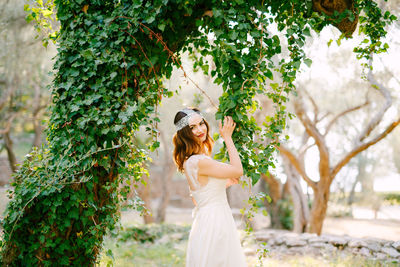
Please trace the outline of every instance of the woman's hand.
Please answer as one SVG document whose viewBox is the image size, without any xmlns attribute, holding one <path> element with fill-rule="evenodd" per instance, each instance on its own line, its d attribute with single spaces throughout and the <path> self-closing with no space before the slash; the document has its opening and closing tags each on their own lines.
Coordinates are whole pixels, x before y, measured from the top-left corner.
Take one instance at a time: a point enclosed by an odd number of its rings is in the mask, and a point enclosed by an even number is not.
<svg viewBox="0 0 400 267">
<path fill-rule="evenodd" d="M 230 138 L 231 138 L 233 132 L 235 128 L 236 124 L 230 116 L 225 116 L 223 126 L 222 125 L 221 120 L 219 123 L 219 131 L 221 136 L 225 141 Z"/>
<path fill-rule="evenodd" d="M 236 125 L 236 124 L 230 116 L 226 116 L 224 118 L 223 127 L 221 122 L 219 122 L 219 131 L 221 136 L 224 140 L 229 156 L 229 163 L 224 163 L 220 162 L 210 159 L 205 159 L 199 160 L 198 167 L 199 165 L 198 175 L 209 176 L 216 178 L 229 178 L 234 179 L 228 183 L 228 185 L 238 182 L 239 177 L 243 175 L 243 169 L 241 161 L 238 153 L 233 141 L 231 137 Z"/>
</svg>

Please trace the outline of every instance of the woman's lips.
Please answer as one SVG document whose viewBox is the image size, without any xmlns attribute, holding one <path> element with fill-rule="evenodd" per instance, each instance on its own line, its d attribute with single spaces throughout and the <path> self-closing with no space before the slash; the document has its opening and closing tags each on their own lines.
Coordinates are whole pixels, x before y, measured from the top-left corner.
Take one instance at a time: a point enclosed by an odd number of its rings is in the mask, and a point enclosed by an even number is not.
<svg viewBox="0 0 400 267">
<path fill-rule="evenodd" d="M 201 138 L 202 137 L 205 135 L 204 133 L 197 136 L 197 137 Z"/>
</svg>

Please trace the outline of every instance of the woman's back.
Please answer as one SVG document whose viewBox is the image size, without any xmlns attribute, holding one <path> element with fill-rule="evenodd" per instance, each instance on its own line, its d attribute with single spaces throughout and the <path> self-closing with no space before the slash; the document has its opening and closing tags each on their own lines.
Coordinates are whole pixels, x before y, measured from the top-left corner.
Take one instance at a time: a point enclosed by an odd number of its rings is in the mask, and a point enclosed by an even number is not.
<svg viewBox="0 0 400 267">
<path fill-rule="evenodd" d="M 201 154 L 199 155 L 193 155 L 187 159 L 184 165 L 185 169 L 185 173 L 190 184 L 190 191 L 192 196 L 195 200 L 198 208 L 213 205 L 228 205 L 226 193 L 226 179 L 219 179 L 211 177 L 208 177 L 208 181 L 205 185 L 201 185 L 198 179 L 197 172 L 198 174 L 198 161 L 205 158 L 209 158 L 211 157 Z"/>
</svg>

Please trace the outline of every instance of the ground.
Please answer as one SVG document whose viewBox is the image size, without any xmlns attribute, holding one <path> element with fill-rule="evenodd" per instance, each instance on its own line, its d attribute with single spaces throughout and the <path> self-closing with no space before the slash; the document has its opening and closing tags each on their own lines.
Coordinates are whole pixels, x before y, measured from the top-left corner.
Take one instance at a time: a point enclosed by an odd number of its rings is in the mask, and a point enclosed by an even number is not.
<svg viewBox="0 0 400 267">
<path fill-rule="evenodd" d="M 152 226 L 155 230 L 157 237 L 154 242 L 142 242 L 133 241 L 129 235 L 130 227 L 144 227 L 142 218 L 136 211 L 122 211 L 121 222 L 122 229 L 117 235 L 106 237 L 105 245 L 99 266 L 111 266 L 112 258 L 114 258 L 113 266 L 136 266 L 140 267 L 163 266 L 184 266 L 185 251 L 187 243 L 187 236 L 192 220 L 191 209 L 168 207 L 167 212 L 166 224 Z M 370 237 L 396 241 L 400 240 L 400 207 L 392 206 L 383 207 L 375 220 L 374 215 L 370 209 L 361 207 L 356 208 L 352 213 L 358 218 L 337 218 L 329 217 L 324 220 L 323 234 L 348 235 L 354 237 Z M 306 255 L 302 256 L 285 256 L 269 253 L 263 262 L 264 266 L 349 266 L 398 266 L 395 264 L 378 262 L 368 259 L 345 255 L 327 255 L 319 257 Z M 8 200 L 5 187 L 0 189 L 0 211 L 2 215 Z M 246 257 L 250 266 L 257 266 L 258 261 L 256 255 Z"/>
</svg>

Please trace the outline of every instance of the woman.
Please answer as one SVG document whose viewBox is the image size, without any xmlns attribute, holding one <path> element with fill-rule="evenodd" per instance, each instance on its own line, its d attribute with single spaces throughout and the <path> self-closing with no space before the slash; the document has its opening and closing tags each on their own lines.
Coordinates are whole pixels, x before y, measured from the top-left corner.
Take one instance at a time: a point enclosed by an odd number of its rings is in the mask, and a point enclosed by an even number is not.
<svg viewBox="0 0 400 267">
<path fill-rule="evenodd" d="M 185 108 L 176 114 L 174 121 L 177 131 L 173 138 L 174 148 L 173 156 L 179 171 L 185 173 L 193 200 L 196 206 L 193 213 L 194 219 L 189 237 L 186 259 L 186 267 L 241 267 L 246 266 L 245 257 L 242 249 L 234 220 L 226 196 L 226 187 L 238 182 L 243 170 L 239 156 L 231 137 L 236 124 L 231 117 L 225 117 L 223 125 L 219 123 L 220 134 L 224 140 L 229 154 L 230 163 L 221 163 L 210 158 L 213 142 L 209 134 L 209 126 L 197 108 Z"/>
</svg>

